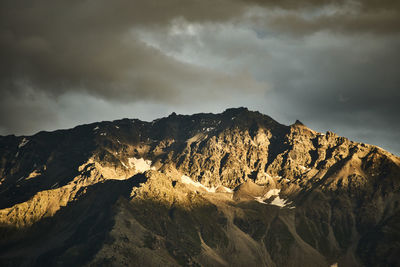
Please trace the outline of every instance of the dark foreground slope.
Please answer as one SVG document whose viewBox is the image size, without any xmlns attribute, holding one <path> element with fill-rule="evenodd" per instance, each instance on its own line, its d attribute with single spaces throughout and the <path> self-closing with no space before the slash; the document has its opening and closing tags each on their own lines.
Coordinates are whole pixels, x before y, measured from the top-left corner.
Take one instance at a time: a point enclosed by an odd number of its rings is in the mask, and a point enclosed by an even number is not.
<svg viewBox="0 0 400 267">
<path fill-rule="evenodd" d="M 30 137 L 0 136 L 0 266 L 250 266 L 329 266 L 336 263 L 340 266 L 400 266 L 400 159 L 378 147 L 354 142 L 330 132 L 323 134 L 313 131 L 299 122 L 289 126 L 282 125 L 265 115 L 240 108 L 227 110 L 221 114 L 197 114 L 190 116 L 172 114 L 168 117 L 150 122 L 126 119 L 80 126 L 73 129 L 39 133 Z"/>
</svg>

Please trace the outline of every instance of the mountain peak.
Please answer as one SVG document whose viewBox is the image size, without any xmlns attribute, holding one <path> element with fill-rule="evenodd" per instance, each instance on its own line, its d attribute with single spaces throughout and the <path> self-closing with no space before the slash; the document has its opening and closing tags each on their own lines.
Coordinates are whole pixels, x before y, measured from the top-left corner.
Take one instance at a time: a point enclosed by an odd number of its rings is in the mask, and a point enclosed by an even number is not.
<svg viewBox="0 0 400 267">
<path fill-rule="evenodd" d="M 300 120 L 296 119 L 295 123 L 292 125 L 301 126 L 305 126 Z"/>
<path fill-rule="evenodd" d="M 132 119 L 94 123 L 56 132 L 42 132 L 33 136 L 11 136 L 0 138 L 0 231 L 1 235 L 0 266 L 63 265 L 84 266 L 126 265 L 129 261 L 141 266 L 169 265 L 226 266 L 250 265 L 255 266 L 328 266 L 333 263 L 345 266 L 344 257 L 355 259 L 347 266 L 374 266 L 386 260 L 392 252 L 395 260 L 400 248 L 392 236 L 400 236 L 398 229 L 400 206 L 395 204 L 400 200 L 400 159 L 370 145 L 360 144 L 327 131 L 325 136 L 306 127 L 298 119 L 291 127 L 280 124 L 266 115 L 241 107 L 228 109 L 221 114 L 203 113 L 191 115 L 171 114 L 167 117 L 148 122 Z M 370 229 L 382 234 L 378 240 Z M 381 254 L 371 253 L 371 249 L 378 248 Z M 231 257 L 233 247 L 239 257 Z M 84 263 L 80 255 L 88 255 Z"/>
<path fill-rule="evenodd" d="M 168 117 L 173 117 L 171 118 L 177 117 L 177 113 L 176 112 L 172 112 Z"/>
<path fill-rule="evenodd" d="M 240 107 L 236 108 L 229 108 L 224 111 L 223 114 L 236 115 L 249 112 L 249 111 L 247 107 Z"/>
</svg>

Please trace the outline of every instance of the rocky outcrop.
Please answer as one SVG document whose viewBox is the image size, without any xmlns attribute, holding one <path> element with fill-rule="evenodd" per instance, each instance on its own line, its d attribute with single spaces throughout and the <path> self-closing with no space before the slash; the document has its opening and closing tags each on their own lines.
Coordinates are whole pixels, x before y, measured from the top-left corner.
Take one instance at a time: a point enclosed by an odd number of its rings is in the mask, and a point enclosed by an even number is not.
<svg viewBox="0 0 400 267">
<path fill-rule="evenodd" d="M 220 114 L 171 115 L 151 122 L 127 119 L 79 126 L 73 129 L 22 137 L 10 136 L 0 137 L 0 262 L 2 266 L 82 265 L 139 266 L 240 266 L 250 264 L 254 266 L 329 266 L 336 263 L 340 266 L 370 266 L 399 264 L 400 216 L 400 158 L 377 147 L 354 142 L 330 132 L 323 134 L 313 131 L 299 121 L 289 126 L 282 125 L 265 115 L 240 108 L 227 110 Z"/>
</svg>

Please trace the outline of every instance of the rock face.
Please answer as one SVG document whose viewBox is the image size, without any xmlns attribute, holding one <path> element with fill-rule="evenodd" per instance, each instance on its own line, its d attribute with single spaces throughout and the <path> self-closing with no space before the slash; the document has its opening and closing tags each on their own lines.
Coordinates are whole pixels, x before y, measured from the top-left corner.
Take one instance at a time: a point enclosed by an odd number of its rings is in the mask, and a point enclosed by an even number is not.
<svg viewBox="0 0 400 267">
<path fill-rule="evenodd" d="M 400 158 L 375 146 L 353 142 L 330 132 L 323 134 L 311 130 L 299 121 L 289 126 L 282 125 L 265 115 L 242 108 L 227 110 L 220 114 L 171 115 L 151 122 L 127 119 L 79 126 L 73 129 L 39 133 L 33 136 L 0 136 L 0 266 L 275 266 L 395 266 L 400 264 Z"/>
</svg>

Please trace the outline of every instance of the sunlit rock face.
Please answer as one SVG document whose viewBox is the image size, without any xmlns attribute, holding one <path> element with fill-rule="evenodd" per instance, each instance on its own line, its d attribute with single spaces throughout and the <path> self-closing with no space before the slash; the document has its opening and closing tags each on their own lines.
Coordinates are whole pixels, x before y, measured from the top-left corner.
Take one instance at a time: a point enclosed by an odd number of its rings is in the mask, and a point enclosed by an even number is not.
<svg viewBox="0 0 400 267">
<path fill-rule="evenodd" d="M 0 136 L 0 266 L 255 266 L 380 266 L 399 265 L 400 245 L 400 158 L 377 147 L 354 142 L 330 132 L 324 134 L 313 131 L 298 121 L 290 126 L 282 125 L 265 115 L 242 108 L 227 110 L 220 114 L 171 115 L 151 122 L 127 119 L 79 126 L 73 129 L 39 133 L 33 136 Z"/>
</svg>

